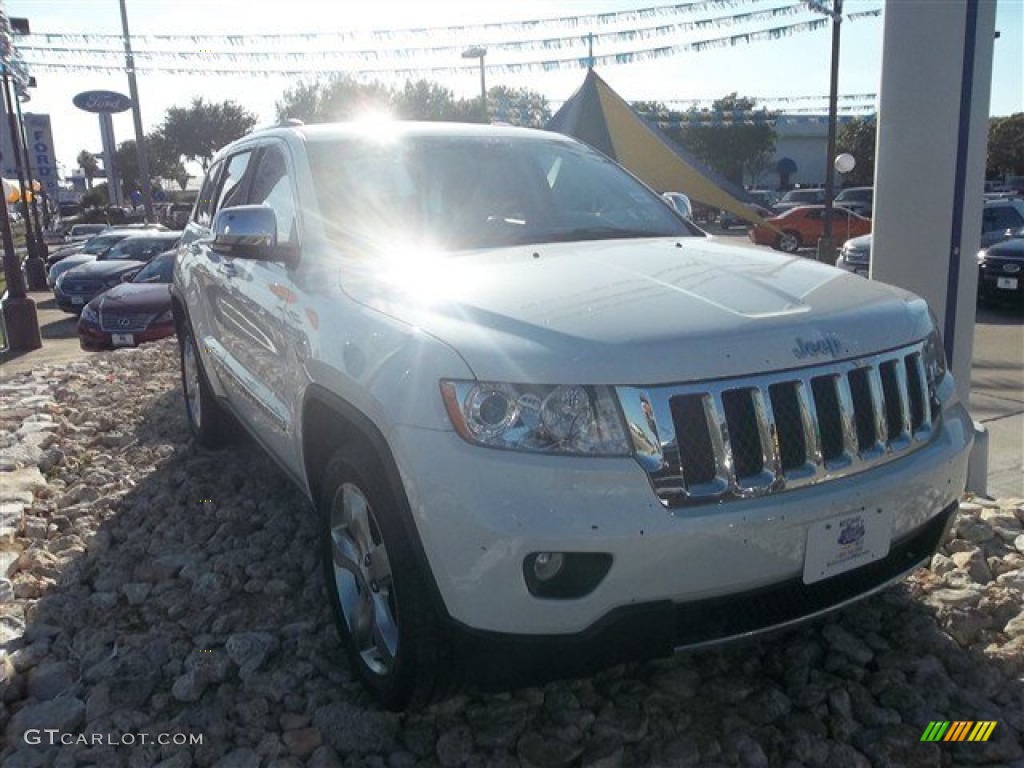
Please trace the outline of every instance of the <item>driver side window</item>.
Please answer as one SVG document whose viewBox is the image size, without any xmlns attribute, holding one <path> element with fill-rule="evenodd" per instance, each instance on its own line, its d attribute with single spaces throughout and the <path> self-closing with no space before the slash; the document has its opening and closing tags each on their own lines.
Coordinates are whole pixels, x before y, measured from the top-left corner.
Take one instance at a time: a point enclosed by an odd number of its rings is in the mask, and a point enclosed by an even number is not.
<svg viewBox="0 0 1024 768">
<path fill-rule="evenodd" d="M 277 223 L 277 243 L 281 245 L 293 245 L 297 243 L 296 208 L 290 175 L 284 154 L 280 147 L 272 145 L 263 150 L 253 176 L 252 186 L 249 196 L 249 203 L 266 205 L 274 211 Z"/>
</svg>

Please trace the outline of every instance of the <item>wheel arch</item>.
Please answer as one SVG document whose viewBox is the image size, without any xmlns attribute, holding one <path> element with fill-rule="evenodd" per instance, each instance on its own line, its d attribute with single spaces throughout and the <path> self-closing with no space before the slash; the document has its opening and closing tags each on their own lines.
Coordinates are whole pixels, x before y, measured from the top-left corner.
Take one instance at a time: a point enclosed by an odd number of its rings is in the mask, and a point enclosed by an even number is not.
<svg viewBox="0 0 1024 768">
<path fill-rule="evenodd" d="M 372 452 L 393 494 L 401 524 L 412 546 L 419 565 L 428 580 L 428 587 L 442 615 L 450 616 L 442 598 L 420 538 L 398 466 L 388 442 L 377 425 L 356 407 L 336 394 L 314 383 L 307 388 L 302 408 L 302 459 L 307 491 L 314 507 L 319 504 L 322 478 L 330 457 L 338 450 L 350 445 L 362 445 Z"/>
</svg>

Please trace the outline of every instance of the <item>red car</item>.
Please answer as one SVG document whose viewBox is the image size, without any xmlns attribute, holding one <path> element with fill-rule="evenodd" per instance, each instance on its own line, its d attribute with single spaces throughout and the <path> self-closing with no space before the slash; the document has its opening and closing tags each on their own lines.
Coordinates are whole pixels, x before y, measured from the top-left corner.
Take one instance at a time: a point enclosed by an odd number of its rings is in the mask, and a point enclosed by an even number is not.
<svg viewBox="0 0 1024 768">
<path fill-rule="evenodd" d="M 90 351 L 123 347 L 134 347 L 144 342 L 157 340 L 175 334 L 169 285 L 173 275 L 175 252 L 171 251 L 158 256 L 137 273 L 131 281 L 116 286 L 94 298 L 83 308 L 77 327 L 81 348 Z"/>
<path fill-rule="evenodd" d="M 824 221 L 824 205 L 795 207 L 777 216 L 767 219 L 765 223 L 749 228 L 748 233 L 751 240 L 758 244 L 767 245 L 792 254 L 803 247 L 814 247 L 823 233 Z M 870 233 L 872 228 L 871 220 L 840 207 L 833 207 L 832 222 L 833 241 L 841 243 L 851 238 Z"/>
</svg>

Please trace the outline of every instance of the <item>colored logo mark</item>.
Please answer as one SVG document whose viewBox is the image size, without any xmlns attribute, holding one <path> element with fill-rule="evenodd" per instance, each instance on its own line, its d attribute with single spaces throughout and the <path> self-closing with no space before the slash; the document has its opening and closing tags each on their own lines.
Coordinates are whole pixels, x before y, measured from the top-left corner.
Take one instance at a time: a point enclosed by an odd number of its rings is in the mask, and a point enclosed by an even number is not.
<svg viewBox="0 0 1024 768">
<path fill-rule="evenodd" d="M 925 742 L 935 742 L 939 741 L 954 742 L 962 742 L 966 741 L 979 742 L 988 741 L 996 726 L 997 721 L 931 721 L 923 732 L 920 741 Z"/>
</svg>

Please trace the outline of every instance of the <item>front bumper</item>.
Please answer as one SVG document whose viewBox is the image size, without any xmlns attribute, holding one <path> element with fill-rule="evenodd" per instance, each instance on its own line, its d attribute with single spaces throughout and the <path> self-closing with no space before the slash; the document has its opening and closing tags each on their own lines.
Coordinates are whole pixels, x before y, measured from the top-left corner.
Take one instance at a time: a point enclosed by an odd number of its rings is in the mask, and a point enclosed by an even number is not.
<svg viewBox="0 0 1024 768">
<path fill-rule="evenodd" d="M 867 277 L 870 269 L 870 259 L 866 258 L 854 260 L 849 259 L 845 254 L 841 252 L 835 266 L 848 272 Z"/>
<path fill-rule="evenodd" d="M 762 590 L 773 590 L 802 579 L 808 531 L 812 525 L 856 510 L 882 508 L 893 514 L 892 550 L 957 502 L 964 486 L 973 431 L 970 418 L 959 402 L 946 407 L 941 428 L 927 447 L 861 474 L 775 495 L 699 507 L 667 509 L 656 496 L 645 473 L 633 459 L 560 458 L 477 448 L 466 444 L 456 434 L 397 426 L 391 440 L 423 548 L 441 597 L 451 618 L 468 629 L 514 635 L 565 636 L 587 633 L 616 612 L 631 606 L 662 603 L 675 607 L 711 600 L 748 601 Z M 523 562 L 528 555 L 539 552 L 604 552 L 612 557 L 611 569 L 591 592 L 574 599 L 535 598 L 526 587 Z M 776 623 L 769 616 L 767 626 L 722 627 L 699 639 L 699 643 L 765 628 Z M 821 610 L 817 603 L 797 614 L 809 615 Z M 832 586 L 846 574 L 817 583 Z M 847 573 L 860 574 L 874 564 Z"/>
<path fill-rule="evenodd" d="M 1012 273 L 1005 272 L 1002 264 L 996 264 L 989 266 L 983 266 L 979 267 L 978 294 L 981 298 L 992 301 L 1024 302 L 1024 272 L 1019 271 Z"/>
<path fill-rule="evenodd" d="M 530 636 L 475 630 L 457 623 L 452 633 L 474 680 L 487 685 L 507 686 L 520 682 L 524 676 L 538 680 L 585 675 L 600 666 L 667 656 L 674 651 L 775 630 L 820 616 L 877 592 L 902 579 L 919 566 L 926 565 L 952 526 L 958 504 L 954 502 L 931 520 L 894 543 L 887 558 L 812 585 L 804 585 L 799 577 L 738 595 L 683 602 L 660 600 L 617 608 L 579 634 Z"/>
<path fill-rule="evenodd" d="M 152 324 L 144 330 L 117 334 L 101 330 L 95 323 L 85 323 L 80 320 L 77 328 L 81 349 L 88 351 L 97 351 L 137 346 L 143 343 L 159 340 L 175 334 L 175 326 L 173 320 L 169 322 Z"/>
</svg>

